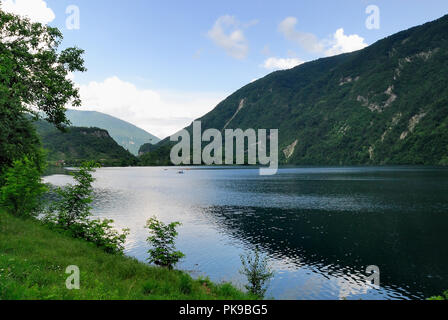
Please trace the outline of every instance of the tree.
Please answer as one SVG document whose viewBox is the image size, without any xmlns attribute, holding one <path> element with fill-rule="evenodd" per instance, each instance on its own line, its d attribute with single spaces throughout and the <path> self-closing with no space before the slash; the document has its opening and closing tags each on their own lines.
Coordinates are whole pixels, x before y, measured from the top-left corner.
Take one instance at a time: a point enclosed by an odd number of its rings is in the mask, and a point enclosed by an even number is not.
<svg viewBox="0 0 448 320">
<path fill-rule="evenodd" d="M 129 229 L 123 229 L 121 234 L 112 227 L 113 220 L 106 219 L 102 220 L 98 219 L 92 219 L 91 207 L 93 190 L 93 185 L 94 179 L 91 173 L 100 166 L 93 162 L 86 162 L 76 171 L 71 174 L 77 183 L 74 185 L 70 185 L 56 189 L 60 199 L 51 205 L 44 220 L 50 226 L 70 232 L 73 237 L 84 239 L 95 244 L 99 247 L 110 253 L 123 253 L 125 240 L 129 233 Z"/>
<path fill-rule="evenodd" d="M 266 286 L 269 281 L 274 275 L 274 274 L 268 265 L 267 258 L 261 256 L 258 247 L 257 247 L 254 254 L 249 254 L 245 256 L 241 255 L 242 268 L 240 271 L 240 273 L 246 276 L 249 283 L 245 286 L 248 291 L 256 297 L 263 298 L 267 290 Z"/>
<path fill-rule="evenodd" d="M 67 104 L 71 103 L 75 106 L 80 106 L 81 103 L 78 90 L 68 76 L 70 72 L 81 71 L 86 71 L 82 57 L 84 51 L 78 48 L 68 48 L 58 53 L 59 47 L 63 37 L 58 29 L 37 23 L 33 23 L 28 19 L 9 14 L 0 10 L 0 31 L 2 40 L 0 44 L 0 58 L 2 69 L 2 81 L 3 90 L 7 91 L 9 100 L 19 104 L 20 110 L 36 114 L 34 107 L 45 113 L 47 120 L 59 127 L 68 123 L 65 114 Z"/>
<path fill-rule="evenodd" d="M 7 168 L 11 166 L 15 160 L 21 160 L 25 157 L 34 162 L 35 167 L 41 171 L 42 171 L 45 162 L 45 158 L 42 152 L 39 139 L 30 121 L 23 114 L 12 114 L 8 109 L 0 107 L 0 174 Z M 2 185 L 1 180 L 0 185 Z"/>
<path fill-rule="evenodd" d="M 3 179 L 3 183 L 0 189 L 0 205 L 5 208 L 8 212 L 17 216 L 27 217 L 36 215 L 37 214 L 41 198 L 46 189 L 45 185 L 41 182 L 41 174 L 40 169 L 36 168 L 35 163 L 27 158 L 14 161 L 12 166 L 5 171 Z"/>
<path fill-rule="evenodd" d="M 61 129 L 69 123 L 65 115 L 66 105 L 80 106 L 80 100 L 78 90 L 68 76 L 70 72 L 81 71 L 86 71 L 82 57 L 83 50 L 76 48 L 70 48 L 60 51 L 59 46 L 62 40 L 62 34 L 58 29 L 37 23 L 33 23 L 28 19 L 4 12 L 0 8 L 0 127 L 1 131 L 0 140 L 0 172 L 6 167 L 11 166 L 14 161 L 26 157 L 30 158 L 40 147 L 38 140 L 26 114 L 32 114 L 35 118 L 43 117 Z"/>
<path fill-rule="evenodd" d="M 91 214 L 91 204 L 93 200 L 92 196 L 94 179 L 91 173 L 100 166 L 93 162 L 86 162 L 77 170 L 71 173 L 74 179 L 77 183 L 74 185 L 69 185 L 57 189 L 57 192 L 61 199 L 60 201 L 56 201 L 53 205 L 52 211 L 57 212 L 57 223 L 68 230 L 73 225 L 85 221 Z"/>
<path fill-rule="evenodd" d="M 147 221 L 146 228 L 149 229 L 150 235 L 147 239 L 148 243 L 153 247 L 148 252 L 150 256 L 148 259 L 149 262 L 159 266 L 165 267 L 169 269 L 173 269 L 174 265 L 178 263 L 185 255 L 181 252 L 175 250 L 175 240 L 178 235 L 176 228 L 182 224 L 179 222 L 173 222 L 167 225 L 160 221 L 154 216 Z"/>
</svg>

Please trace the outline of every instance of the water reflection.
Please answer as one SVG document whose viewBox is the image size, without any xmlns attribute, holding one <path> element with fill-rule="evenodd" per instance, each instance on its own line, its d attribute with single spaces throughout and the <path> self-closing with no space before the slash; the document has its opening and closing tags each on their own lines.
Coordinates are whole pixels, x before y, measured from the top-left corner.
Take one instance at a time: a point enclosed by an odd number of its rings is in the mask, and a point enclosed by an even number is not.
<svg viewBox="0 0 448 320">
<path fill-rule="evenodd" d="M 212 207 L 207 210 L 214 218 L 223 231 L 254 246 L 259 245 L 274 259 L 283 262 L 285 270 L 294 271 L 306 266 L 314 272 L 330 277 L 348 279 L 364 290 L 366 266 L 377 265 L 381 268 L 382 286 L 393 290 L 387 293 L 390 297 L 410 296 L 415 297 L 423 297 L 436 288 L 444 289 L 439 283 L 448 276 L 445 266 L 448 262 L 447 249 L 441 249 L 440 240 L 445 231 L 448 220 L 446 215 L 422 213 L 417 213 L 404 217 L 399 215 L 404 213 L 387 212 L 363 214 L 359 212 L 331 212 L 320 210 L 286 210 L 274 208 L 254 208 Z M 434 224 L 437 220 L 441 224 Z"/>
<path fill-rule="evenodd" d="M 96 172 L 94 214 L 114 219 L 118 227 L 132 228 L 126 248 L 128 254 L 143 260 L 147 257 L 146 232 L 143 227 L 149 216 L 156 215 L 166 222 L 177 220 L 183 222 L 177 247 L 188 255 L 180 267 L 197 275 L 209 275 L 213 281 L 230 280 L 241 286 L 243 281 L 238 272 L 240 265 L 239 255 L 253 250 L 255 246 L 260 246 L 268 256 L 277 273 L 267 294 L 276 298 L 291 299 L 389 299 L 422 298 L 448 289 L 447 275 L 448 252 L 444 245 L 448 203 L 446 196 L 448 189 L 448 171 L 436 168 L 324 168 L 282 169 L 276 177 L 259 177 L 257 169 L 187 169 L 184 175 L 177 175 L 178 169 L 150 168 L 105 168 Z M 365 283 L 365 270 L 368 265 L 379 265 L 381 272 L 381 288 L 373 288 Z M 63 184 L 69 181 L 65 175 L 48 176 L 47 181 L 56 184 Z"/>
</svg>

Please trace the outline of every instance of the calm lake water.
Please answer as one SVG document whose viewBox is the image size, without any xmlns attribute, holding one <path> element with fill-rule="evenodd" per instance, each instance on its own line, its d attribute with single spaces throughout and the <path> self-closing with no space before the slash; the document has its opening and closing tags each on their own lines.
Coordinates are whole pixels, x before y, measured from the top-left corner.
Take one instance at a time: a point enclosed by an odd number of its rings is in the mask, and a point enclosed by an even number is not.
<svg viewBox="0 0 448 320">
<path fill-rule="evenodd" d="M 114 219 L 117 227 L 132 229 L 126 247 L 126 254 L 144 261 L 147 256 L 145 221 L 154 214 L 165 222 L 179 221 L 183 223 L 177 243 L 178 249 L 187 255 L 178 268 L 189 272 L 195 277 L 203 275 L 214 281 L 230 281 L 241 288 L 245 281 L 238 271 L 241 265 L 239 254 L 251 253 L 257 245 L 267 255 L 275 273 L 266 297 L 281 299 L 421 299 L 448 290 L 448 170 L 432 168 L 394 167 L 371 168 L 352 167 L 348 168 L 301 168 L 281 169 L 276 176 L 259 176 L 259 171 L 254 169 L 203 168 L 186 170 L 184 174 L 178 174 L 179 168 L 103 168 L 96 172 L 94 212 L 96 216 Z M 374 264 L 380 268 L 380 287 L 367 285 L 366 267 Z M 70 182 L 70 177 L 62 175 L 54 175 L 44 178 L 48 182 L 59 185 Z"/>
</svg>

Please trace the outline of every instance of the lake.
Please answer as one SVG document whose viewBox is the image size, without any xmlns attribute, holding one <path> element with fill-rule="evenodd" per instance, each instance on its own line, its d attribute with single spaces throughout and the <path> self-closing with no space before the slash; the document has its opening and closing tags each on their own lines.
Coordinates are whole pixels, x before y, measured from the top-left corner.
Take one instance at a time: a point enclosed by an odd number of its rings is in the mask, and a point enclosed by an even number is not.
<svg viewBox="0 0 448 320">
<path fill-rule="evenodd" d="M 422 299 L 448 290 L 448 170 L 439 168 L 401 167 L 283 168 L 274 176 L 259 176 L 259 170 L 244 168 L 190 168 L 179 174 L 179 168 L 103 168 L 96 171 L 94 216 L 114 219 L 116 227 L 132 229 L 126 245 L 126 254 L 143 261 L 147 258 L 147 231 L 144 226 L 147 219 L 155 215 L 165 222 L 180 221 L 183 225 L 179 229 L 177 248 L 187 255 L 177 267 L 190 273 L 193 277 L 208 276 L 215 282 L 229 281 L 242 288 L 245 280 L 238 272 L 241 266 L 240 255 L 252 252 L 257 246 L 267 256 L 275 274 L 267 293 L 267 298 L 284 299 Z M 366 267 L 376 265 L 380 270 L 380 286 L 368 285 Z M 58 174 L 45 177 L 45 181 L 58 186 L 70 182 L 70 177 Z"/>
</svg>

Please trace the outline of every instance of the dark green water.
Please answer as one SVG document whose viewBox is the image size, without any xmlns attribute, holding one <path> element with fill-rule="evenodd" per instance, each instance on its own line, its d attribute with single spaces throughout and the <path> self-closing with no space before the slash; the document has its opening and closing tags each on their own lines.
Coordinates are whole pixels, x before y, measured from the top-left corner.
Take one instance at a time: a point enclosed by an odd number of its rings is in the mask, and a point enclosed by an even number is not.
<svg viewBox="0 0 448 320">
<path fill-rule="evenodd" d="M 238 273 L 240 266 L 239 254 L 253 251 L 258 245 L 267 256 L 276 274 L 267 295 L 279 299 L 421 299 L 448 290 L 448 247 L 446 243 L 448 232 L 448 170 L 437 168 L 422 168 L 402 167 L 368 168 L 303 168 L 281 169 L 278 175 L 269 177 L 258 176 L 258 170 L 246 169 L 190 169 L 180 176 L 174 168 L 105 168 L 97 171 L 95 215 L 115 219 L 117 226 L 132 228 L 126 253 L 144 261 L 148 247 L 145 242 L 147 235 L 143 228 L 146 219 L 155 214 L 166 222 L 179 221 L 183 222 L 177 246 L 188 256 L 179 267 L 196 275 L 208 275 L 214 281 L 228 280 L 242 287 L 244 280 Z M 369 285 L 366 280 L 366 268 L 369 264 L 380 267 L 380 287 Z M 46 179 L 58 185 L 67 182 L 67 176 L 54 175 Z"/>
</svg>

